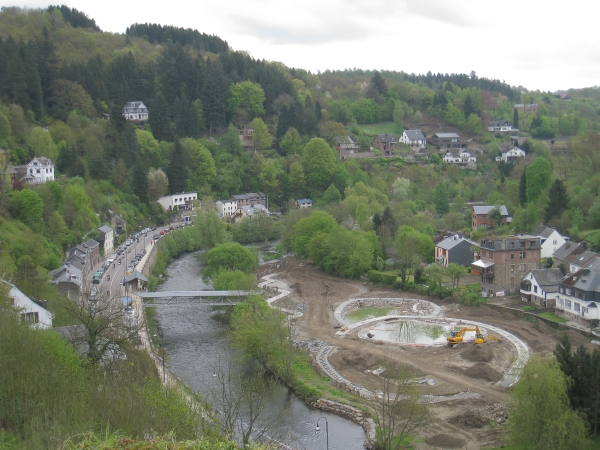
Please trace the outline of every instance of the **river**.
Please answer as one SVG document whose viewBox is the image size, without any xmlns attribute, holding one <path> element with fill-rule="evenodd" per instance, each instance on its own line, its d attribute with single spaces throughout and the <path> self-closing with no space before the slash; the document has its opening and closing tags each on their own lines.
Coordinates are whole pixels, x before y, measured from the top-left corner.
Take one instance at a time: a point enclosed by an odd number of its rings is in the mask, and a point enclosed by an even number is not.
<svg viewBox="0 0 600 450">
<path fill-rule="evenodd" d="M 164 343 L 169 367 L 185 383 L 195 391 L 206 394 L 220 390 L 222 385 L 216 385 L 214 373 L 232 354 L 227 333 L 229 326 L 219 319 L 219 313 L 213 311 L 206 305 L 158 307 L 156 317 L 164 336 Z M 321 417 L 327 418 L 329 432 L 329 448 L 341 450 L 359 450 L 364 448 L 364 431 L 360 426 L 339 416 L 311 408 L 299 399 L 292 391 L 282 384 L 276 384 L 270 396 L 266 421 L 268 429 L 267 433 L 295 449 L 317 450 L 326 447 L 325 420 L 320 421 L 320 432 L 315 430 L 317 420 Z M 185 254 L 169 264 L 165 281 L 159 286 L 158 291 L 191 290 L 203 290 L 212 288 L 204 283 L 199 275 L 201 270 L 197 252 Z"/>
</svg>

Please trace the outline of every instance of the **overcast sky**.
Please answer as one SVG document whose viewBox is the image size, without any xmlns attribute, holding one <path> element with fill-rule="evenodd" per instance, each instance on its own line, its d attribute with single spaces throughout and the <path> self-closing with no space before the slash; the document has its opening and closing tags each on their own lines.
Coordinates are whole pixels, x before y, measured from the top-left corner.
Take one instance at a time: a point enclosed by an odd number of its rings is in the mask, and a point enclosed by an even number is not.
<svg viewBox="0 0 600 450">
<path fill-rule="evenodd" d="M 512 85 L 534 90 L 552 91 L 600 85 L 600 39 L 597 31 L 599 6 L 590 0 L 574 0 L 559 2 L 555 0 L 506 0 L 493 2 L 482 0 L 300 0 L 295 2 L 278 0 L 173 0 L 165 1 L 147 0 L 130 2 L 126 0 L 59 0 L 51 3 L 68 5 L 86 13 L 104 31 L 122 33 L 133 23 L 157 23 L 195 29 L 225 39 L 234 50 L 244 50 L 256 58 L 279 61 L 290 67 L 304 68 L 313 72 L 349 68 L 398 70 L 413 73 L 470 73 L 473 69 L 478 76 L 503 80 Z M 37 0 L 2 0 L 2 4 L 11 6 L 46 7 L 49 2 Z"/>
</svg>

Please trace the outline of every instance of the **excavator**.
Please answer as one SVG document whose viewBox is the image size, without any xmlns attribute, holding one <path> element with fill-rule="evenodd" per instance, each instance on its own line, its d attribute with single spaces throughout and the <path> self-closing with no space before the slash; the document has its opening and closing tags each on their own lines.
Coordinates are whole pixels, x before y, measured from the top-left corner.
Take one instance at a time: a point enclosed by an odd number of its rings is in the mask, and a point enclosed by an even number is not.
<svg viewBox="0 0 600 450">
<path fill-rule="evenodd" d="M 479 345 L 487 342 L 493 340 L 493 341 L 502 342 L 498 337 L 491 335 L 483 336 L 481 333 L 477 332 L 476 335 L 475 340 L 475 344 Z"/>
<path fill-rule="evenodd" d="M 478 326 L 473 327 L 464 327 L 456 331 L 451 331 L 451 335 L 447 337 L 447 341 L 449 345 L 457 345 L 463 343 L 463 337 L 465 332 L 474 331 L 476 332 L 476 335 L 480 335 L 480 332 Z"/>
</svg>

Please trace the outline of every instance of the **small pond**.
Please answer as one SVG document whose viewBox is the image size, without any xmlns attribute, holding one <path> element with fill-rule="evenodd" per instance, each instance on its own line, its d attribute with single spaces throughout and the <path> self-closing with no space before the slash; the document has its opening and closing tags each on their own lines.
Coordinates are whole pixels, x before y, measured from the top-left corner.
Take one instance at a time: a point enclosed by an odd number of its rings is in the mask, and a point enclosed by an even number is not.
<svg viewBox="0 0 600 450">
<path fill-rule="evenodd" d="M 368 339 L 367 332 L 373 335 L 372 339 L 397 343 L 426 345 L 437 346 L 447 344 L 447 337 L 456 326 L 449 324 L 443 324 L 427 323 L 409 320 L 410 321 L 378 322 L 360 331 L 359 336 Z M 468 342 L 475 338 L 475 332 L 464 332 L 464 340 Z"/>
<path fill-rule="evenodd" d="M 353 323 L 372 318 L 383 317 L 389 315 L 398 315 L 403 314 L 399 310 L 392 308 L 370 307 L 361 307 L 345 315 L 344 319 L 345 318 L 348 322 Z"/>
</svg>

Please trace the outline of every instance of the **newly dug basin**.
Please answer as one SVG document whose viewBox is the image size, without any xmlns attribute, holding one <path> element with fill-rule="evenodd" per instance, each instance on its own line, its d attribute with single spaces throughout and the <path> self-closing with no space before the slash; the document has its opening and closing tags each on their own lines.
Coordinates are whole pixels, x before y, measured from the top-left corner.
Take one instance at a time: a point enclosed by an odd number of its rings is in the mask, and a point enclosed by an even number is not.
<svg viewBox="0 0 600 450">
<path fill-rule="evenodd" d="M 373 323 L 357 332 L 359 337 L 365 339 L 411 345 L 435 346 L 447 345 L 447 337 L 455 327 L 453 324 L 431 323 L 412 320 L 392 320 Z M 465 342 L 473 341 L 475 337 L 475 331 L 464 333 L 463 338 Z"/>
</svg>

